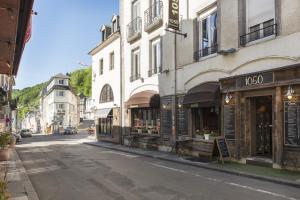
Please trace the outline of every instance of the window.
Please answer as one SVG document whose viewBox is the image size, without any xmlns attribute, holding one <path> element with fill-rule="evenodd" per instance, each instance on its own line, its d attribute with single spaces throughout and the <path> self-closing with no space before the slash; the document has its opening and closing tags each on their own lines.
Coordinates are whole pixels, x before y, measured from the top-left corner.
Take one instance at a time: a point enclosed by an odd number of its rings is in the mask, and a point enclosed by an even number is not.
<svg viewBox="0 0 300 200">
<path fill-rule="evenodd" d="M 136 79 L 140 78 L 140 50 L 138 49 L 133 51 L 132 52 L 132 57 L 131 74 L 131 81 L 138 80 Z"/>
<path fill-rule="evenodd" d="M 140 1 L 138 0 L 134 1 L 132 3 L 132 20 L 136 19 L 136 18 L 140 17 Z"/>
<path fill-rule="evenodd" d="M 100 103 L 103 103 L 110 102 L 114 101 L 114 98 L 112 89 L 110 85 L 106 84 L 102 89 L 101 93 L 100 94 Z"/>
<path fill-rule="evenodd" d="M 60 82 L 59 83 L 60 85 L 64 85 L 64 80 L 62 79 L 58 81 Z"/>
<path fill-rule="evenodd" d="M 57 104 L 57 109 L 64 109 L 64 104 Z"/>
<path fill-rule="evenodd" d="M 57 96 L 62 97 L 64 96 L 64 91 L 57 91 Z"/>
<path fill-rule="evenodd" d="M 103 30 L 102 33 L 102 40 L 103 42 L 106 38 L 105 30 Z"/>
<path fill-rule="evenodd" d="M 152 11 L 153 18 L 160 16 L 161 15 L 160 11 L 161 13 L 161 0 L 151 0 L 150 3 L 151 1 L 151 5 L 150 5 L 152 8 L 151 13 Z"/>
<path fill-rule="evenodd" d="M 112 26 L 113 32 L 119 31 L 118 30 L 118 25 L 117 20 L 115 20 L 112 22 Z"/>
<path fill-rule="evenodd" d="M 102 75 L 103 74 L 104 62 L 102 58 L 99 63 L 99 74 Z"/>
<path fill-rule="evenodd" d="M 147 133 L 158 134 L 160 129 L 160 110 L 157 108 L 135 108 L 131 110 L 131 115 L 133 131 L 139 132 L 142 133 Z"/>
<path fill-rule="evenodd" d="M 195 53 L 195 60 L 197 60 L 202 57 L 204 57 L 208 55 L 216 53 L 218 48 L 217 45 L 217 12 L 215 7 L 214 9 L 209 12 L 204 13 L 204 14 L 199 16 L 199 36 L 200 38 L 198 46 L 199 46 L 199 51 Z"/>
<path fill-rule="evenodd" d="M 219 133 L 219 127 L 220 121 L 219 112 L 219 108 L 213 107 L 205 107 L 201 108 L 193 108 L 191 109 L 192 115 L 192 129 L 193 135 L 198 134 L 199 134 L 204 131 L 214 132 Z"/>
<path fill-rule="evenodd" d="M 151 56 L 150 63 L 149 76 L 153 75 L 151 74 L 157 74 L 155 73 L 161 72 L 161 52 L 161 42 L 160 38 L 152 41 L 151 42 L 151 50 L 150 54 Z"/>
<path fill-rule="evenodd" d="M 243 46 L 250 42 L 264 38 L 269 36 L 276 35 L 277 31 L 276 32 L 277 28 L 274 18 L 275 20 L 275 0 L 246 0 L 246 27 L 245 34 L 240 37 L 240 42 L 241 46 Z"/>
<path fill-rule="evenodd" d="M 110 70 L 114 69 L 114 52 L 113 52 L 111 53 L 110 54 Z"/>
</svg>

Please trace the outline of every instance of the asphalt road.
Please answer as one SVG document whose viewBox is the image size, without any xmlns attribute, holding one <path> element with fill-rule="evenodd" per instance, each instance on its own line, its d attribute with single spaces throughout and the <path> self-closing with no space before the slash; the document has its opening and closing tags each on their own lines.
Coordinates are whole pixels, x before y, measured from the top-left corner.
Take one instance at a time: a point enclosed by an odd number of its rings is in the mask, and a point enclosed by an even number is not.
<svg viewBox="0 0 300 200">
<path fill-rule="evenodd" d="M 178 164 L 111 150 L 86 145 L 82 143 L 88 135 L 84 134 L 79 134 L 75 136 L 49 136 L 39 135 L 32 138 L 24 139 L 23 144 L 17 146 L 17 150 L 38 195 L 41 200 L 158 200 L 277 200 L 281 199 L 286 200 L 300 200 L 300 189 L 233 175 L 202 169 L 195 167 Z"/>
</svg>

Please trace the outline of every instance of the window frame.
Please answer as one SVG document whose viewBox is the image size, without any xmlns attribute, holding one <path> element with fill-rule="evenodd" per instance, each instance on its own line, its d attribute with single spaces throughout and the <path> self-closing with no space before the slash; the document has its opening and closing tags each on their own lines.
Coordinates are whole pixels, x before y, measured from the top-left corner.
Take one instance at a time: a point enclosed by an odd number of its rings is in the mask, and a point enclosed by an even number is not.
<svg viewBox="0 0 300 200">
<path fill-rule="evenodd" d="M 152 39 L 150 42 L 150 57 L 149 62 L 150 60 L 149 67 L 149 76 L 152 76 L 154 74 L 160 73 L 162 68 L 162 44 L 161 37 L 159 37 Z M 157 52 L 157 46 L 159 46 L 159 55 Z"/>
<path fill-rule="evenodd" d="M 104 69 L 104 60 L 102 57 L 99 61 L 99 75 L 103 75 Z"/>
<path fill-rule="evenodd" d="M 110 53 L 109 56 L 110 65 L 109 68 L 111 70 L 113 70 L 115 66 L 114 67 L 115 63 L 115 55 L 114 51 Z"/>
<path fill-rule="evenodd" d="M 114 100 L 114 96 L 112 88 L 109 84 L 105 84 L 102 88 L 101 93 L 100 91 L 100 96 L 99 101 L 100 103 L 104 103 L 113 102 Z"/>
<path fill-rule="evenodd" d="M 141 53 L 140 48 L 135 48 L 137 49 L 132 50 L 131 55 L 132 53 L 131 58 L 131 73 L 132 81 L 137 80 L 139 77 L 140 79 L 140 74 L 141 68 L 140 70 L 141 58 Z"/>
</svg>

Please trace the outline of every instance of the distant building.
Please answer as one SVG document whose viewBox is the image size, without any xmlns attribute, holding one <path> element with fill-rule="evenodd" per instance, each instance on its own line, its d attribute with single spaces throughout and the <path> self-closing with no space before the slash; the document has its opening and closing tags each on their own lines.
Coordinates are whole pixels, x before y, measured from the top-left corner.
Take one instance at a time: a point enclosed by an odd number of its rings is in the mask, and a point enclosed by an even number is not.
<svg viewBox="0 0 300 200">
<path fill-rule="evenodd" d="M 50 133 L 58 132 L 64 128 L 70 126 L 77 127 L 79 120 L 79 110 L 78 106 L 79 102 L 78 97 L 69 85 L 69 77 L 63 74 L 59 74 L 52 77 L 48 85 L 42 90 L 41 95 L 40 101 L 41 123 L 41 127 L 43 132 Z"/>
<path fill-rule="evenodd" d="M 32 112 L 28 112 L 25 117 L 22 121 L 21 128 L 24 129 L 29 129 L 34 133 L 40 133 L 41 131 L 40 114 L 40 112 L 38 111 L 30 111 Z"/>
<path fill-rule="evenodd" d="M 79 107 L 80 118 L 80 122 L 88 120 L 94 120 L 94 105 L 92 97 L 87 97 L 82 94 L 79 95 L 80 100 Z"/>
</svg>

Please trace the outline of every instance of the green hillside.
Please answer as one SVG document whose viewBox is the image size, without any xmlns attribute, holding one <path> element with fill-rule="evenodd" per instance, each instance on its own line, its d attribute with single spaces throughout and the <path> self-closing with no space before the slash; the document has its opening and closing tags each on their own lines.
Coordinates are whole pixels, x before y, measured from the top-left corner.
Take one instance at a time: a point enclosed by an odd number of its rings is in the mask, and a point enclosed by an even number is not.
<svg viewBox="0 0 300 200">
<path fill-rule="evenodd" d="M 17 99 L 18 103 L 18 113 L 20 118 L 23 119 L 26 113 L 34 109 L 38 109 L 39 107 L 40 92 L 48 83 L 49 82 L 44 82 L 31 87 L 28 87 L 21 90 L 13 90 L 12 97 L 13 99 Z M 70 84 L 76 92 L 77 93 L 82 93 L 86 96 L 91 96 L 92 73 L 92 70 L 90 66 L 89 68 L 77 70 L 67 74 L 68 75 L 70 76 Z"/>
</svg>

